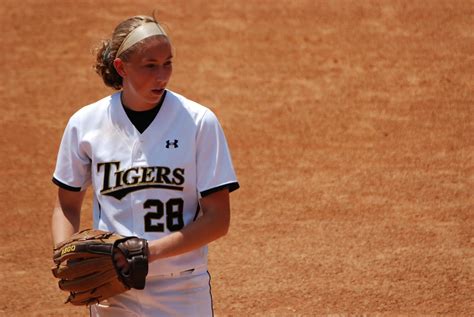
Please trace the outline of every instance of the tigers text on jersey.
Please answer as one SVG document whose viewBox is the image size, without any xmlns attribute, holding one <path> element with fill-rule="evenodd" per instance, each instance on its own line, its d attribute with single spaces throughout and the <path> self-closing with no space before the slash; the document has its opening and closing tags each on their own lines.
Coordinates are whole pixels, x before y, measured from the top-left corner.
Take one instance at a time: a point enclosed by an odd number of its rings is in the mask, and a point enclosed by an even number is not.
<svg viewBox="0 0 474 317">
<path fill-rule="evenodd" d="M 228 187 L 231 192 L 239 187 L 224 134 L 216 117 L 209 109 L 168 90 L 160 110 L 154 120 L 141 135 L 133 125 L 122 106 L 119 92 L 81 109 L 72 116 L 65 130 L 59 150 L 53 182 L 66 189 L 76 191 L 84 190 L 92 184 L 94 199 L 93 210 L 94 228 L 113 231 L 125 236 L 135 235 L 150 240 L 158 239 L 195 221 L 200 215 L 198 199 L 222 187 Z M 207 246 L 184 254 L 150 263 L 149 275 L 157 275 L 186 270 L 207 265 Z"/>
</svg>

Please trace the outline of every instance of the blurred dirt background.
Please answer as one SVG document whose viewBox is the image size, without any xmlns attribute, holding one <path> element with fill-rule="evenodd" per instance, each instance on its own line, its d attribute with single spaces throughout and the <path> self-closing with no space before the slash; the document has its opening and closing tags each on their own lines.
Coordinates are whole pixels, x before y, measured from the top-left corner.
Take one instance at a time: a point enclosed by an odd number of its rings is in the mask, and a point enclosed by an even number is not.
<svg viewBox="0 0 474 317">
<path fill-rule="evenodd" d="M 0 93 L 1 99 L 0 136 L 2 176 L 1 189 L 0 316 L 89 316 L 86 309 L 63 304 L 66 294 L 59 291 L 50 272 L 51 258 L 50 216 L 57 188 L 50 181 L 62 132 L 70 115 L 83 106 L 111 93 L 92 70 L 94 46 L 124 18 L 157 10 L 157 16 L 166 24 L 177 52 L 170 88 L 211 108 L 217 113 L 228 139 L 242 189 L 232 195 L 233 217 L 230 234 L 210 245 L 210 262 L 216 316 L 301 316 L 366 314 L 370 316 L 417 315 L 470 316 L 474 311 L 474 206 L 473 202 L 474 104 L 474 0 L 392 1 L 310 1 L 296 0 L 184 1 L 1 0 L 0 9 L 2 44 Z M 83 228 L 91 224 L 89 202 L 83 213 Z"/>
</svg>

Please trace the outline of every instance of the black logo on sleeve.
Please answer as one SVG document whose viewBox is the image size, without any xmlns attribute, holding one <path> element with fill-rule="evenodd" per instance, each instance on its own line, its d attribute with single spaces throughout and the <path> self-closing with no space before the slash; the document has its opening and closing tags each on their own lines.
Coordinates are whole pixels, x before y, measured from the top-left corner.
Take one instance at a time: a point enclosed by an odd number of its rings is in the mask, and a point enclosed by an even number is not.
<svg viewBox="0 0 474 317">
<path fill-rule="evenodd" d="M 102 188 L 99 192 L 103 195 L 110 196 L 120 200 L 128 194 L 142 189 L 153 188 L 159 188 L 173 190 L 183 191 L 183 185 L 185 181 L 184 172 L 184 168 L 178 168 L 172 169 L 162 166 L 148 166 L 132 167 L 128 169 L 120 170 L 120 162 L 106 162 L 97 164 L 97 172 L 104 171 L 103 178 Z"/>
<path fill-rule="evenodd" d="M 169 140 L 166 141 L 166 148 L 171 148 L 169 147 L 178 148 L 178 140 L 176 139 L 175 138 L 173 142 L 172 142 Z"/>
</svg>

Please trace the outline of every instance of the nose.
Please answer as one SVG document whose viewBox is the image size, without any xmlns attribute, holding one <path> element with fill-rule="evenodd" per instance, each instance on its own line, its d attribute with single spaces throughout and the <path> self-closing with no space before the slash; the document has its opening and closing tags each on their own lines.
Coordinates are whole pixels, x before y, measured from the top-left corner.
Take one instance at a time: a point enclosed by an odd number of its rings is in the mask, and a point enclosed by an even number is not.
<svg viewBox="0 0 474 317">
<path fill-rule="evenodd" d="M 155 76 L 156 81 L 161 82 L 167 82 L 169 79 L 171 74 L 171 70 L 169 67 L 163 66 L 157 67 L 157 68 Z"/>
</svg>

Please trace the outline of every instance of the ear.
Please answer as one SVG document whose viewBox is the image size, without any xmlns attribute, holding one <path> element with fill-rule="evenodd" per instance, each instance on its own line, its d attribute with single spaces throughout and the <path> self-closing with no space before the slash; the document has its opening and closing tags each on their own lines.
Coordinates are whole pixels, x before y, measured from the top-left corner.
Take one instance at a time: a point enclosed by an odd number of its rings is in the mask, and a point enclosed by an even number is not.
<svg viewBox="0 0 474 317">
<path fill-rule="evenodd" d="M 126 76 L 125 66 L 123 61 L 119 58 L 115 58 L 113 62 L 114 67 L 117 72 L 122 78 Z"/>
</svg>

